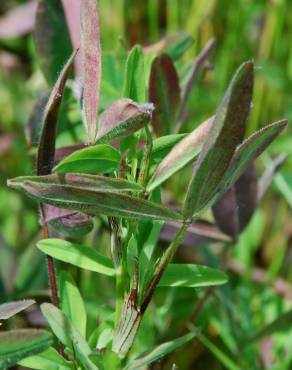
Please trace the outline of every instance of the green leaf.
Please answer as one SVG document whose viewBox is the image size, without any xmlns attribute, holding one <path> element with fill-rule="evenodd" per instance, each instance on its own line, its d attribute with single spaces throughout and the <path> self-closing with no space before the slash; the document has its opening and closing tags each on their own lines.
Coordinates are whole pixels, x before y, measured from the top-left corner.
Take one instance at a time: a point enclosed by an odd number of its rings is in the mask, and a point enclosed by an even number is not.
<svg viewBox="0 0 292 370">
<path fill-rule="evenodd" d="M 18 364 L 26 368 L 41 370 L 69 370 L 67 369 L 73 370 L 74 366 L 70 361 L 66 361 L 52 346 L 45 351 L 39 354 L 32 356 L 26 358 L 18 362 Z"/>
<path fill-rule="evenodd" d="M 59 173 L 109 173 L 113 171 L 118 170 L 121 157 L 118 151 L 111 146 L 102 144 L 103 145 L 99 145 L 93 146 L 79 150 L 73 153 L 64 159 L 55 167 L 53 171 Z"/>
<path fill-rule="evenodd" d="M 52 330 L 59 340 L 74 353 L 79 361 L 86 369 L 91 370 L 97 370 L 97 367 L 90 361 L 89 356 L 92 352 L 89 346 L 86 341 L 81 335 L 73 326 L 71 322 L 58 308 L 51 304 L 47 303 L 43 303 L 41 306 L 41 310 L 43 314 L 47 320 Z"/>
<path fill-rule="evenodd" d="M 56 239 L 50 238 L 48 239 L 44 239 L 38 242 L 37 246 L 41 251 L 50 256 L 54 258 L 81 268 L 100 273 L 109 276 L 114 276 L 115 272 L 112 263 L 110 259 L 98 253 L 95 249 L 72 243 L 61 239 Z"/>
<path fill-rule="evenodd" d="M 58 0 L 39 0 L 38 3 L 35 21 L 35 30 L 34 35 L 39 62 L 43 73 L 49 85 L 53 85 L 57 79 L 59 72 L 62 68 L 72 53 L 72 45 L 67 27 L 63 9 L 61 2 Z"/>
<path fill-rule="evenodd" d="M 68 272 L 62 271 L 60 275 L 60 289 L 61 305 L 62 311 L 68 318 L 72 323 L 72 324 L 80 333 L 85 339 L 86 336 L 86 325 L 87 319 L 86 312 L 83 300 L 77 287 L 72 277 Z"/>
<path fill-rule="evenodd" d="M 143 369 L 148 365 L 158 360 L 179 347 L 182 346 L 191 340 L 196 336 L 196 333 L 190 333 L 186 335 L 168 342 L 161 344 L 158 346 L 151 352 L 137 359 L 131 361 L 131 363 L 126 366 L 123 370 L 136 370 Z"/>
<path fill-rule="evenodd" d="M 4 320 L 8 319 L 18 313 L 24 310 L 29 307 L 35 303 L 35 301 L 30 299 L 31 300 L 27 300 L 19 301 L 5 303 L 0 305 L 0 320 Z"/>
<path fill-rule="evenodd" d="M 180 92 L 179 79 L 174 65 L 170 57 L 166 54 L 162 54 L 154 59 L 152 63 L 149 84 L 149 101 L 154 103 L 155 109 L 153 113 L 152 125 L 157 136 L 162 135 L 170 134 L 174 129 L 177 114 L 180 103 Z"/>
<path fill-rule="evenodd" d="M 107 142 L 117 138 L 125 137 L 139 130 L 149 123 L 154 108 L 152 104 L 138 104 L 129 99 L 121 99 L 114 102 L 109 108 L 104 111 L 100 117 L 99 127 L 96 139 L 97 143 Z"/>
<path fill-rule="evenodd" d="M 140 103 L 144 103 L 146 96 L 145 97 L 146 89 L 145 85 L 144 62 L 144 57 L 142 49 L 140 46 L 135 46 L 130 52 L 127 59 L 126 66 L 125 80 L 124 81 L 123 96 L 131 99 L 136 102 Z"/>
<path fill-rule="evenodd" d="M 70 70 L 76 54 L 75 51 L 71 56 L 62 70 L 57 81 L 54 86 L 52 90 L 48 101 L 44 111 L 43 118 L 42 130 L 39 142 L 38 148 L 36 169 L 37 175 L 45 175 L 50 173 L 53 167 L 55 152 L 55 145 L 58 116 L 59 111 L 65 86 Z"/>
<path fill-rule="evenodd" d="M 33 329 L 18 329 L 20 330 L 15 330 L 0 332 L 0 368 L 5 369 L 16 364 L 20 360 L 26 357 L 42 352 L 50 346 L 52 342 L 52 335 L 48 332 L 43 330 Z"/>
<path fill-rule="evenodd" d="M 191 219 L 194 213 L 199 211 L 214 194 L 219 183 L 223 177 L 229 165 L 237 146 L 242 140 L 244 136 L 246 123 L 251 106 L 253 83 L 253 62 L 246 62 L 240 66 L 233 78 L 221 103 L 216 113 L 212 127 L 205 142 L 197 162 L 194 167 L 193 173 L 188 188 L 183 209 L 183 213 L 186 219 Z"/>
<path fill-rule="evenodd" d="M 228 280 L 226 274 L 222 272 L 215 269 L 200 265 L 190 264 L 170 264 L 167 268 L 159 283 L 159 286 L 163 287 L 180 287 L 178 286 L 187 287 L 201 287 L 217 285 L 225 284 Z"/>
<path fill-rule="evenodd" d="M 74 175 L 69 174 L 65 175 L 50 175 L 41 179 L 38 177 L 31 178 L 27 177 L 18 178 L 8 181 L 9 186 L 23 190 L 35 199 L 41 202 L 62 208 L 70 209 L 93 215 L 97 215 L 104 214 L 110 216 L 140 219 L 150 219 L 176 221 L 182 221 L 182 216 L 178 213 L 159 204 L 121 193 L 119 191 L 128 186 L 128 184 L 125 180 L 111 179 L 108 182 L 101 177 L 100 181 L 89 175 Z M 115 187 L 111 192 L 106 189 L 98 188 L 101 180 L 102 186 Z M 98 181 L 98 185 L 93 189 L 94 181 Z M 83 187 L 82 182 L 86 177 L 86 182 Z M 63 184 L 53 181 L 57 180 L 63 182 Z"/>
<path fill-rule="evenodd" d="M 175 134 L 171 135 L 168 135 L 157 138 L 158 139 L 153 140 L 153 145 L 151 153 L 151 159 L 150 157 L 151 164 L 159 164 L 169 153 L 174 146 L 184 138 L 188 135 L 186 134 Z M 144 149 L 141 149 L 138 153 L 137 155 L 139 160 L 141 160 L 143 156 L 143 153 Z"/>
<path fill-rule="evenodd" d="M 151 191 L 169 178 L 186 165 L 196 158 L 199 153 L 206 138 L 213 124 L 213 116 L 200 125 L 194 131 L 189 134 L 176 144 L 168 154 L 161 162 L 154 173 L 147 186 L 147 191 Z"/>
<path fill-rule="evenodd" d="M 97 131 L 97 117 L 99 105 L 100 86 L 101 76 L 101 57 L 100 38 L 99 17 L 98 8 L 96 0 L 83 0 L 81 3 L 81 38 L 83 87 L 82 104 L 83 115 L 88 134 L 88 139 L 90 144 L 94 143 Z"/>
</svg>

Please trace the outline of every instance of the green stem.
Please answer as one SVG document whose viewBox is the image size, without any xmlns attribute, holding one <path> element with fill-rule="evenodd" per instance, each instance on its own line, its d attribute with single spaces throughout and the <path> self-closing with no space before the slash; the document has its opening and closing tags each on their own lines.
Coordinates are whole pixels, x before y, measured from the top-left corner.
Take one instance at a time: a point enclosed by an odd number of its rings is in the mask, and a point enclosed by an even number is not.
<svg viewBox="0 0 292 370">
<path fill-rule="evenodd" d="M 157 286 L 163 274 L 174 255 L 181 243 L 186 233 L 188 225 L 184 223 L 181 227 L 175 238 L 169 246 L 161 258 L 153 276 L 152 280 L 147 289 L 141 305 L 141 313 L 143 314 L 147 308 L 149 304 Z"/>
</svg>

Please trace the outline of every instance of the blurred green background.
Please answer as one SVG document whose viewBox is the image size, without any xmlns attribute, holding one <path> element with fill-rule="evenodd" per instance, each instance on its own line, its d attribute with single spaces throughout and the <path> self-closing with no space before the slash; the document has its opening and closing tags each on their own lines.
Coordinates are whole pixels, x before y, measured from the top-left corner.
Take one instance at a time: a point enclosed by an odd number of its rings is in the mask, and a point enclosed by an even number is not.
<svg viewBox="0 0 292 370">
<path fill-rule="evenodd" d="M 190 34 L 195 41 L 177 64 L 182 79 L 194 58 L 212 36 L 217 40 L 211 69 L 200 75 L 192 94 L 188 108 L 188 119 L 181 132 L 188 132 L 203 120 L 213 114 L 235 69 L 245 60 L 253 59 L 255 63 L 255 81 L 253 107 L 247 130 L 249 134 L 267 124 L 282 118 L 292 119 L 292 1 L 288 0 L 160 0 L 137 1 L 131 0 L 100 0 L 101 37 L 105 63 L 109 54 L 140 42 L 144 46 L 153 44 L 165 36 L 181 33 Z M 7 178 L 34 173 L 34 159 L 35 149 L 27 142 L 27 125 L 34 103 L 48 88 L 39 68 L 32 33 L 28 32 L 18 36 L 5 37 L 5 13 L 26 1 L 1 0 L 0 5 L 0 216 L 0 288 L 1 300 L 23 297 L 46 287 L 46 275 L 42 257 L 35 252 L 34 244 L 39 235 L 37 205 L 22 195 L 6 188 Z M 291 126 L 257 162 L 259 175 L 268 166 L 272 158 L 281 153 L 288 153 L 288 158 L 281 170 L 275 177 L 271 186 L 255 216 L 234 250 L 234 259 L 244 267 L 242 274 L 233 276 L 233 289 L 227 292 L 236 318 L 230 327 L 227 310 L 221 317 L 206 321 L 212 311 L 211 305 L 202 319 L 215 333 L 219 332 L 224 345 L 229 351 L 238 344 L 237 338 L 243 333 L 255 333 L 261 327 L 292 308 L 292 250 L 291 246 L 292 234 L 292 158 L 292 131 Z M 270 362 L 273 366 L 262 368 L 291 369 L 292 330 L 277 334 Z M 169 184 L 172 195 L 184 196 L 183 189 L 186 184 L 186 176 L 182 176 Z M 258 355 L 256 346 L 245 353 L 247 370 L 261 368 L 258 362 L 251 365 Z M 198 360 L 198 369 L 217 369 L 219 365 L 203 355 L 203 360 Z M 58 142 L 67 144 L 74 141 L 80 130 L 78 128 L 69 135 L 62 134 Z M 74 104 L 63 120 L 76 121 Z M 102 100 L 106 104 L 113 99 L 104 86 Z M 106 66 L 104 73 L 105 82 L 111 71 L 110 66 Z M 258 275 L 265 274 L 263 283 Z M 292 325 L 291 320 L 287 324 L 287 331 Z M 20 17 L 19 23 L 29 20 Z M 71 102 L 69 97 L 63 109 Z"/>
</svg>

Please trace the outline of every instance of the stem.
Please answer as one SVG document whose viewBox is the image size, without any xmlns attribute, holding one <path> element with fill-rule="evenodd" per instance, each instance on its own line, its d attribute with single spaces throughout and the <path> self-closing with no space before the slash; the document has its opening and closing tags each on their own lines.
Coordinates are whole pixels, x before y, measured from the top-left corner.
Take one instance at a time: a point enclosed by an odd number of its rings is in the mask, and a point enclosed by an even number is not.
<svg viewBox="0 0 292 370">
<path fill-rule="evenodd" d="M 146 143 L 143 157 L 141 163 L 140 172 L 139 176 L 138 183 L 144 187 L 145 187 L 148 178 L 150 163 L 150 158 L 152 150 L 153 144 L 152 137 L 148 126 L 145 127 L 146 137 Z"/>
<path fill-rule="evenodd" d="M 47 264 L 49 279 L 49 283 L 51 291 L 51 300 L 52 304 L 59 308 L 59 304 L 58 291 L 57 286 L 55 269 L 54 262 L 53 258 L 51 256 L 47 255 Z M 45 239 L 49 238 L 48 226 L 45 224 L 42 229 L 43 237 Z"/>
<path fill-rule="evenodd" d="M 181 243 L 184 237 L 187 230 L 188 225 L 184 224 L 181 227 L 175 238 L 169 246 L 161 258 L 154 274 L 151 282 L 148 287 L 141 305 L 141 313 L 143 314 L 147 308 L 158 284 L 163 275 L 163 274 L 174 255 Z"/>
</svg>

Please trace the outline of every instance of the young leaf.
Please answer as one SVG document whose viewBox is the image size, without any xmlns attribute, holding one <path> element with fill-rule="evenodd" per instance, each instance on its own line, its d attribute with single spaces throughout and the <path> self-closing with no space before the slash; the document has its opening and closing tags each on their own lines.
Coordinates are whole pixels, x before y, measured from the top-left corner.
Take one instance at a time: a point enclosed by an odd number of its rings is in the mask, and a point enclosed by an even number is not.
<svg viewBox="0 0 292 370">
<path fill-rule="evenodd" d="M 146 91 L 145 86 L 144 63 L 144 57 L 142 49 L 140 46 L 135 46 L 129 53 L 126 65 L 126 70 L 124 83 L 123 96 L 131 99 L 139 103 L 145 103 L 145 93 Z"/>
<path fill-rule="evenodd" d="M 108 145 L 101 144 L 82 149 L 73 153 L 61 161 L 53 170 L 54 172 L 61 173 L 109 173 L 113 171 L 118 170 L 121 157 L 118 151 L 112 147 Z"/>
<path fill-rule="evenodd" d="M 223 177 L 228 167 L 237 146 L 242 140 L 244 135 L 246 122 L 250 109 L 252 96 L 253 80 L 253 62 L 247 62 L 240 66 L 232 80 L 224 97 L 217 111 L 214 119 L 214 123 L 205 142 L 198 160 L 195 165 L 194 170 L 188 188 L 184 204 L 183 213 L 186 219 L 192 218 L 193 214 L 201 209 L 214 193 L 219 183 Z"/>
<path fill-rule="evenodd" d="M 212 211 L 217 224 L 222 231 L 228 235 L 235 237 L 247 226 L 257 206 L 257 180 L 255 166 L 252 165 L 243 173 L 230 189 L 227 190 L 222 196 L 213 206 Z"/>
<path fill-rule="evenodd" d="M 24 191 L 38 201 L 58 207 L 68 209 L 79 211 L 92 215 L 97 215 L 104 214 L 109 216 L 139 219 L 151 219 L 171 221 L 182 221 L 182 216 L 178 213 L 157 203 L 124 194 L 119 192 L 123 186 L 127 186 L 123 180 L 116 179 L 115 185 L 112 178 L 108 183 L 103 180 L 103 184 L 117 187 L 109 192 L 108 188 L 102 189 L 99 182 L 95 188 L 90 180 L 88 185 L 86 181 L 84 186 L 80 182 L 75 185 L 70 180 L 70 175 L 75 179 L 74 175 L 68 174 L 66 175 L 52 175 L 45 178 L 37 177 L 32 178 L 26 177 L 9 180 L 8 185 Z M 57 179 L 61 182 L 50 183 L 45 182 Z M 80 176 L 81 180 L 86 175 Z"/>
<path fill-rule="evenodd" d="M 154 130 L 157 136 L 170 134 L 173 131 L 176 119 L 177 112 L 180 104 L 180 92 L 179 79 L 174 65 L 170 57 L 166 54 L 162 54 L 154 59 L 152 63 L 149 84 L 149 101 L 154 103 L 155 109 L 153 113 L 153 117 L 152 122 Z"/>
<path fill-rule="evenodd" d="M 54 239 L 50 238 L 48 239 L 44 239 L 38 242 L 37 246 L 41 251 L 50 256 L 56 259 L 73 265 L 84 269 L 100 273 L 109 276 L 114 276 L 115 272 L 111 260 L 104 256 L 98 253 L 95 249 L 76 244 L 60 239 Z"/>
<path fill-rule="evenodd" d="M 144 104 L 140 105 L 129 99 L 121 99 L 116 101 L 106 110 L 101 114 L 96 141 L 98 143 L 107 142 L 117 138 L 125 137 L 137 131 L 145 126 L 150 121 L 154 107 L 152 104 Z"/>
<path fill-rule="evenodd" d="M 22 359 L 29 356 L 42 352 L 50 346 L 52 342 L 52 335 L 48 332 L 44 330 L 32 329 L 19 329 L 17 330 L 5 331 L 0 332 L 0 368 L 5 369 L 12 366 Z"/>
<path fill-rule="evenodd" d="M 0 320 L 4 320 L 8 319 L 13 316 L 29 307 L 35 303 L 35 301 L 30 299 L 31 300 L 27 300 L 19 301 L 5 303 L 0 305 Z"/>
<path fill-rule="evenodd" d="M 176 134 L 172 135 L 168 135 L 160 137 L 154 140 L 153 139 L 153 144 L 151 153 L 150 164 L 158 164 L 167 156 L 174 146 L 184 138 L 188 135 L 186 134 Z M 137 153 L 138 159 L 141 160 L 143 156 L 144 148 Z"/>
<path fill-rule="evenodd" d="M 79 291 L 72 277 L 68 272 L 62 271 L 60 275 L 60 289 L 61 305 L 62 311 L 68 318 L 72 323 L 72 324 L 79 332 L 85 339 L 86 335 L 86 326 L 87 318 L 84 303 Z"/>
<path fill-rule="evenodd" d="M 90 144 L 94 143 L 97 130 L 97 119 L 99 104 L 100 85 L 101 77 L 101 55 L 100 40 L 99 17 L 97 1 L 95 0 L 83 0 L 81 3 L 81 40 L 82 62 L 83 88 L 83 92 L 82 107 L 85 125 L 88 133 L 88 139 Z"/>
<path fill-rule="evenodd" d="M 165 343 L 161 344 L 157 347 L 151 352 L 147 354 L 140 358 L 131 361 L 123 370 L 135 370 L 144 369 L 148 365 L 156 361 L 165 356 L 179 347 L 182 346 L 191 340 L 196 336 L 195 331 L 184 336 Z"/>
<path fill-rule="evenodd" d="M 41 135 L 38 147 L 37 159 L 37 163 L 36 168 L 37 175 L 45 175 L 50 173 L 53 166 L 55 150 L 56 130 L 59 110 L 65 86 L 76 52 L 76 50 L 71 56 L 67 62 L 59 76 L 59 77 L 51 92 L 50 97 L 46 106 L 43 116 L 43 122 Z"/>
<path fill-rule="evenodd" d="M 166 157 L 160 163 L 152 177 L 147 186 L 147 191 L 151 191 L 165 181 L 174 174 L 182 168 L 193 160 L 198 155 L 207 136 L 213 124 L 213 116 L 200 125 L 192 132 L 175 145 Z"/>
<path fill-rule="evenodd" d="M 38 3 L 35 22 L 35 41 L 41 69 L 49 85 L 53 85 L 57 79 L 59 72 L 62 68 L 72 53 L 72 46 L 68 30 L 66 26 L 66 22 L 63 9 L 62 4 L 59 0 L 39 0 Z"/>
<path fill-rule="evenodd" d="M 222 272 L 206 266 L 190 264 L 170 264 L 167 268 L 165 272 L 160 281 L 158 286 L 163 287 L 201 287 L 217 285 L 225 284 L 228 280 L 226 274 Z"/>
<path fill-rule="evenodd" d="M 26 368 L 34 369 L 39 370 L 52 370 L 56 369 L 61 370 L 74 370 L 74 364 L 70 362 L 65 360 L 53 347 L 51 347 L 39 354 L 28 357 L 18 362 L 18 364 Z"/>
<path fill-rule="evenodd" d="M 89 370 L 98 370 L 96 366 L 90 361 L 89 356 L 91 354 L 91 350 L 85 339 L 81 335 L 73 326 L 71 322 L 58 308 L 51 304 L 47 303 L 43 303 L 41 306 L 41 310 L 43 314 L 47 320 L 52 330 L 59 340 L 74 353 L 76 353 L 76 357 L 84 367 Z"/>
</svg>

